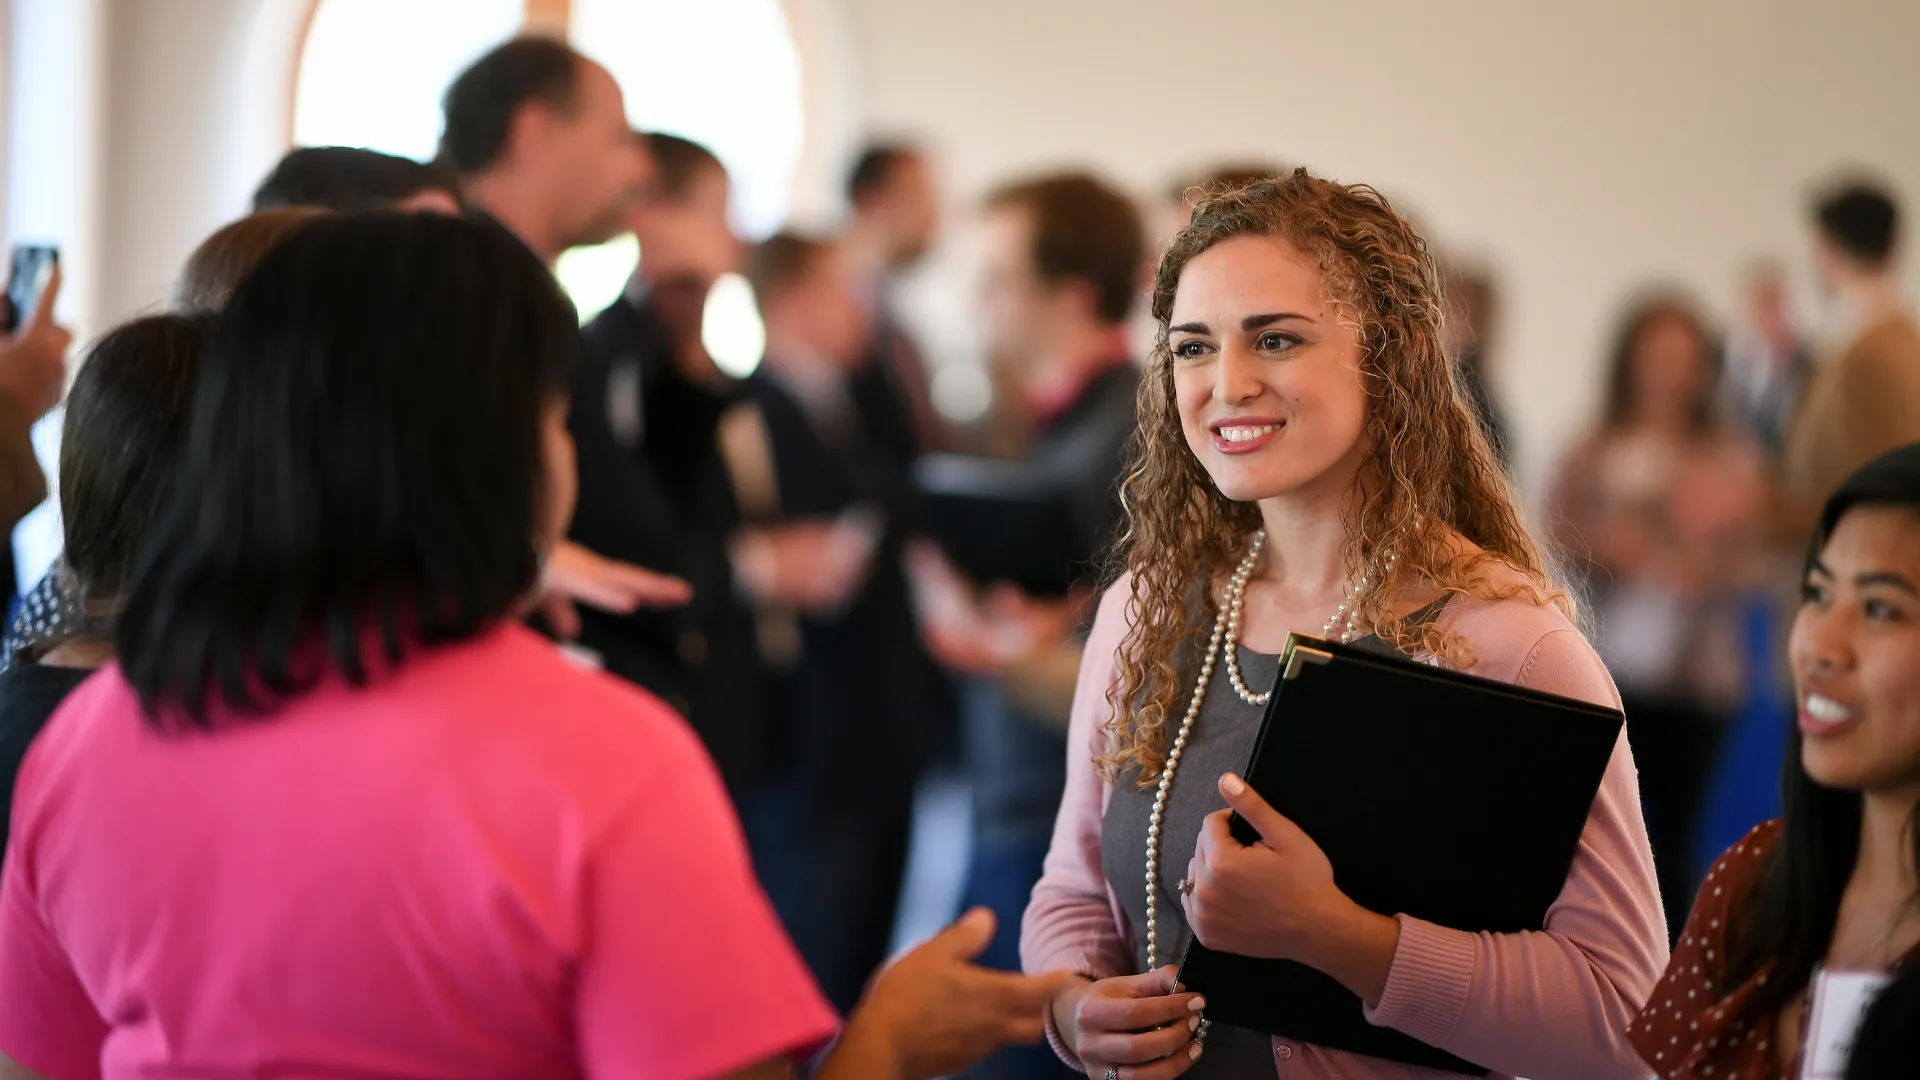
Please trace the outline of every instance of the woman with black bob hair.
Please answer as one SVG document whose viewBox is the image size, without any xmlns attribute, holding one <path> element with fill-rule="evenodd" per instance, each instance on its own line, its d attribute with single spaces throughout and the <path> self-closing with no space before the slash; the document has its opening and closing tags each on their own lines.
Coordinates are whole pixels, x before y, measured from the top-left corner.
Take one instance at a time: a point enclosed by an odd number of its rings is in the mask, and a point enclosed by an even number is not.
<svg viewBox="0 0 1920 1080">
<path fill-rule="evenodd" d="M 111 660 L 114 620 L 140 551 L 166 510 L 185 443 L 189 402 L 213 324 L 211 316 L 160 314 L 138 318 L 107 333 L 91 346 L 66 398 L 60 452 L 59 489 L 64 545 L 62 563 L 49 573 L 57 603 L 71 606 L 71 617 L 23 647 L 17 661 L 0 671 L 0 835 L 9 821 L 14 781 L 26 751 L 62 700 L 94 670 Z"/>
<path fill-rule="evenodd" d="M 317 221 L 266 257 L 222 314 L 199 379 L 184 463 L 164 522 L 146 546 L 117 628 L 118 662 L 71 694 L 25 760 L 0 902 L 0 1078 L 210 1073 L 392 1076 L 781 1077 L 839 1027 L 760 892 L 714 768 L 683 721 L 645 692 L 573 665 L 516 620 L 538 590 L 542 555 L 564 531 L 573 501 L 573 462 L 563 420 L 575 315 L 539 261 L 497 226 L 438 216 L 373 215 Z M 881 974 L 816 1075 L 890 1080 L 953 1073 L 1005 1040 L 1039 1037 L 1041 1009 L 1062 981 L 985 971 L 966 962 L 991 937 L 991 919 L 969 917 Z"/>
<path fill-rule="evenodd" d="M 1630 1032 L 1641 1057 L 1663 1078 L 1750 1080 L 1798 1075 L 1810 1044 L 1837 1041 L 1823 1026 L 1834 1009 L 1814 1010 L 1814 998 L 1913 970 L 1920 955 L 1920 661 L 1920 443 L 1887 453 L 1859 470 L 1826 502 L 1807 561 L 1802 600 L 1788 644 L 1799 712 L 1784 764 L 1784 817 L 1757 827 L 1711 869 L 1667 972 Z"/>
</svg>

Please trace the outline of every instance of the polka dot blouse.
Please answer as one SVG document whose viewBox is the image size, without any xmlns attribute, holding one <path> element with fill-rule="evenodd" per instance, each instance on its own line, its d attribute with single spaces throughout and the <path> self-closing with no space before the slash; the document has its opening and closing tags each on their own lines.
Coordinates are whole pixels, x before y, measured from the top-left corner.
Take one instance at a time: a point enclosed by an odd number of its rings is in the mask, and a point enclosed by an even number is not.
<svg viewBox="0 0 1920 1080">
<path fill-rule="evenodd" d="M 1759 825 L 1717 861 L 1702 884 L 1694 908 L 1667 969 L 1642 1011 L 1629 1028 L 1629 1039 L 1645 1062 L 1665 1080 L 1774 1080 L 1773 1017 L 1758 1021 L 1735 1019 L 1737 1012 L 1768 978 L 1764 971 L 1737 988 L 1719 984 L 1725 961 L 1729 915 L 1744 899 L 1780 834 L 1779 821 Z"/>
<path fill-rule="evenodd" d="M 84 619 L 77 600 L 63 583 L 68 580 L 58 563 L 22 599 L 13 621 L 0 642 L 0 671 L 16 663 L 21 654 L 37 651 L 38 647 L 65 638 L 80 629 Z"/>
</svg>

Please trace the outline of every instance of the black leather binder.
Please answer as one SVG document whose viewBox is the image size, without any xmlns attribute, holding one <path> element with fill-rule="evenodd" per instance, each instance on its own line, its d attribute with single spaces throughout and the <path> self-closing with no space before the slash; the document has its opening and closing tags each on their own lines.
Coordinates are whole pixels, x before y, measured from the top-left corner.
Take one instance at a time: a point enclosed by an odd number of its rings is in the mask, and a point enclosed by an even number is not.
<svg viewBox="0 0 1920 1080">
<path fill-rule="evenodd" d="M 1300 826 L 1328 854 L 1338 886 L 1359 905 L 1384 915 L 1404 914 L 1468 932 L 1538 931 L 1562 887 L 1624 721 L 1619 711 L 1296 634 L 1282 655 L 1279 677 L 1244 777 L 1274 808 Z M 1214 952 L 1195 940 L 1184 957 L 1180 980 L 1206 997 L 1211 1020 L 1362 1054 L 1478 1076 L 1488 1070 L 1364 1018 L 1362 1000 L 1334 979 L 1298 963 Z M 1250 825 L 1235 815 L 1232 831 L 1245 844 L 1259 839 Z"/>
<path fill-rule="evenodd" d="M 1027 463 L 964 455 L 938 454 L 923 456 L 913 472 L 927 529 L 957 568 L 979 586 L 1008 581 L 1032 596 L 1055 597 L 1067 595 L 1076 572 L 1071 517 L 1065 497 L 1051 478 Z"/>
</svg>

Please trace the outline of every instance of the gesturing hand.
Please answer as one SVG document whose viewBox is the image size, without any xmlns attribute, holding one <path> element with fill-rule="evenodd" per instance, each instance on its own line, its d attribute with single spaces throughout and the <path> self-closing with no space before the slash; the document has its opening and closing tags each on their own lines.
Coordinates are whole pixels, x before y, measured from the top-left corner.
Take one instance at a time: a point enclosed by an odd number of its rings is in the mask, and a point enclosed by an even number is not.
<svg viewBox="0 0 1920 1080">
<path fill-rule="evenodd" d="M 1330 861 L 1316 842 L 1231 772 L 1220 777 L 1219 790 L 1231 808 L 1207 816 L 1188 872 L 1194 887 L 1181 898 L 1192 933 L 1208 948 L 1247 956 L 1296 960 L 1333 976 L 1372 1004 L 1382 994 L 1398 938 L 1398 921 L 1360 908 L 1337 887 Z M 1236 811 L 1259 833 L 1260 841 L 1244 846 L 1231 833 L 1229 820 Z"/>
<path fill-rule="evenodd" d="M 1062 1038 L 1087 1067 L 1090 1076 L 1101 1076 L 1108 1067 L 1118 1066 L 1121 1080 L 1170 1080 L 1187 1072 L 1201 1054 L 1201 1044 L 1194 1039 L 1204 1002 L 1199 995 L 1180 991 L 1176 983 L 1176 968 L 1169 966 L 1144 974 L 1080 983 L 1065 990 L 1053 1003 L 1054 1017 Z"/>
<path fill-rule="evenodd" d="M 553 546 L 544 569 L 542 609 L 555 633 L 564 640 L 578 636 L 581 624 L 573 602 L 577 601 L 616 614 L 629 613 L 643 607 L 676 607 L 691 599 L 691 589 L 684 580 L 604 557 L 564 539 Z"/>
<path fill-rule="evenodd" d="M 1074 978 L 1066 972 L 1029 976 L 985 968 L 972 962 L 994 937 L 995 919 L 988 909 L 976 909 L 932 939 L 903 956 L 877 975 L 862 1003 L 851 1016 L 843 1042 L 850 1056 L 841 1072 L 896 1076 L 917 1080 L 958 1073 L 1003 1045 L 1034 1042 L 1042 1037 L 1044 1012 L 1049 1001 Z M 865 1056 L 874 1046 L 880 1049 L 875 1057 Z"/>
</svg>

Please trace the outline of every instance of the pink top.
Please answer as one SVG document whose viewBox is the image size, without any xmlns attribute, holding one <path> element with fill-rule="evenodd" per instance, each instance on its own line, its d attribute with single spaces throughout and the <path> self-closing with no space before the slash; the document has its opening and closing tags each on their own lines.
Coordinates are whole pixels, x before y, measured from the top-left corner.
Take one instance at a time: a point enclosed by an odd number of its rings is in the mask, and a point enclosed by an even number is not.
<svg viewBox="0 0 1920 1080">
<path fill-rule="evenodd" d="M 155 734 L 115 668 L 96 675 L 67 699 L 22 768 L 0 902 L 0 1052 L 53 1077 L 358 1076 L 707 1078 L 822 1044 L 837 1024 L 755 882 L 736 821 L 708 757 L 684 723 L 654 697 L 566 662 L 546 640 L 509 625 L 475 640 L 425 653 L 365 691 L 330 682 L 260 721 L 231 723 L 216 733 Z"/>
<path fill-rule="evenodd" d="M 1367 1018 L 1506 1075 L 1630 1080 L 1646 1074 L 1625 1033 L 1668 961 L 1668 941 L 1631 753 L 1623 735 L 1608 767 L 1564 889 L 1549 912 L 1543 932 L 1500 934 L 1464 932 L 1400 915 L 1400 936 L 1383 997 Z M 1129 580 L 1124 577 L 1104 595 L 1087 646 L 1071 715 L 1067 787 L 1049 853 L 1023 923 L 1021 951 L 1028 972 L 1068 969 L 1097 978 L 1133 973 L 1133 931 L 1103 875 L 1099 832 L 1112 786 L 1100 779 L 1092 762 L 1111 712 L 1106 691 L 1117 677 L 1116 656 L 1124 634 Z M 1618 708 L 1618 693 L 1596 653 L 1558 610 L 1519 598 L 1491 602 L 1456 596 L 1441 615 L 1440 626 L 1462 636 L 1477 655 L 1475 674 Z M 1277 1075 L 1292 1080 L 1380 1080 L 1454 1075 L 1276 1038 L 1274 1052 Z M 1048 1016 L 1049 1036 L 1069 1065 L 1080 1064 L 1062 1043 Z"/>
</svg>

